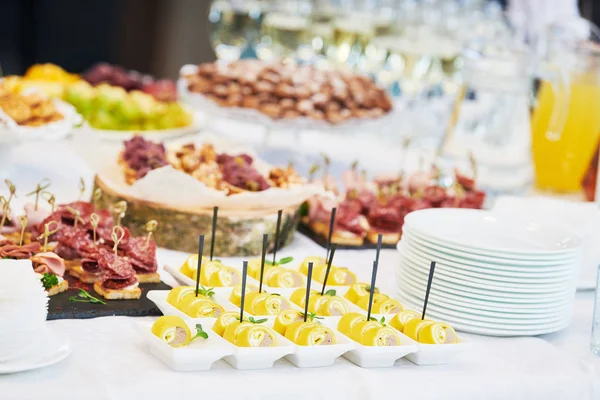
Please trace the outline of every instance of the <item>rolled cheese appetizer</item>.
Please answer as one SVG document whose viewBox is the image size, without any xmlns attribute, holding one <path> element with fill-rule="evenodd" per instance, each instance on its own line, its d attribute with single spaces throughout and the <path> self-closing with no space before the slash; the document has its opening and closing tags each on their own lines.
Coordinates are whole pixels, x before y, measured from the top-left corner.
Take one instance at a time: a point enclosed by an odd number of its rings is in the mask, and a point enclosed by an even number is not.
<svg viewBox="0 0 600 400">
<path fill-rule="evenodd" d="M 227 327 L 233 323 L 239 322 L 239 312 L 226 312 L 220 315 L 213 326 L 212 330 L 220 336 L 224 336 L 223 335 Z"/>
<path fill-rule="evenodd" d="M 303 321 L 303 314 L 295 310 L 289 309 L 280 312 L 275 319 L 273 327 L 275 331 L 283 336 L 285 336 L 286 331 L 289 326 L 290 325 L 295 322 Z"/>
<path fill-rule="evenodd" d="M 366 346 L 396 346 L 400 345 L 401 338 L 397 331 L 392 328 L 388 326 L 380 326 L 378 327 L 370 328 L 366 330 L 358 342 Z"/>
<path fill-rule="evenodd" d="M 441 322 L 433 322 L 435 323 L 428 324 L 421 328 L 418 333 L 418 342 L 425 344 L 453 344 L 458 342 L 458 338 L 456 333 L 452 327 L 449 324 Z"/>
<path fill-rule="evenodd" d="M 192 279 L 195 279 L 196 277 L 197 266 L 198 258 L 197 254 L 191 254 L 185 261 L 180 268 L 180 272 L 186 276 Z M 202 263 L 204 264 L 206 262 L 206 258 L 203 257 Z"/>
<path fill-rule="evenodd" d="M 365 296 L 368 298 L 369 296 L 369 290 L 370 286 L 366 283 L 356 283 L 351 285 L 344 297 L 353 303 L 358 305 L 358 301 Z M 375 288 L 375 294 L 379 293 L 379 289 Z"/>
<path fill-rule="evenodd" d="M 253 311 L 254 311 L 254 315 L 276 315 L 280 312 L 291 308 L 290 304 L 288 300 L 279 295 L 270 294 L 266 297 L 261 298 L 261 300 L 255 303 Z"/>
<path fill-rule="evenodd" d="M 363 336 L 367 330 L 372 329 L 376 329 L 382 326 L 380 323 L 372 320 L 366 321 L 360 321 L 355 323 L 352 327 L 350 334 L 350 338 L 354 340 L 359 343 L 362 343 Z"/>
<path fill-rule="evenodd" d="M 306 288 L 299 288 L 294 291 L 290 297 L 290 300 L 302 308 L 304 308 L 306 297 Z M 315 290 L 311 290 L 311 298 L 314 294 L 318 294 L 319 293 Z"/>
<path fill-rule="evenodd" d="M 254 278 L 255 279 L 259 280 L 260 276 L 261 264 L 261 260 L 262 259 L 258 258 L 256 259 L 252 259 L 248 261 L 248 275 Z M 265 273 L 266 273 L 268 269 L 272 267 L 272 265 L 266 264 L 265 265 L 264 269 Z"/>
<path fill-rule="evenodd" d="M 337 330 L 347 336 L 351 338 L 351 332 L 354 325 L 359 322 L 366 321 L 366 316 L 358 313 L 351 312 L 342 316 L 342 317 L 338 323 Z"/>
<path fill-rule="evenodd" d="M 346 314 L 350 311 L 344 299 L 338 296 L 322 296 L 326 299 L 320 305 L 318 309 L 315 313 L 320 316 L 341 316 Z"/>
<path fill-rule="evenodd" d="M 245 311 L 253 315 L 258 315 L 256 310 L 256 306 L 269 296 L 269 294 L 264 292 L 258 293 L 260 292 L 251 292 L 246 294 L 244 306 L 244 311 Z"/>
<path fill-rule="evenodd" d="M 211 300 L 203 297 L 187 296 L 189 297 L 184 298 L 180 304 L 179 309 L 187 315 L 193 318 L 201 318 L 210 317 L 217 318 L 224 313 L 223 307 Z"/>
<path fill-rule="evenodd" d="M 356 275 L 352 272 L 345 268 L 336 267 L 334 270 L 333 266 L 330 272 L 330 276 L 328 279 L 328 284 L 333 285 L 341 286 L 346 285 L 351 285 L 356 283 L 357 279 Z M 323 283 L 322 281 L 319 282 Z"/>
<path fill-rule="evenodd" d="M 200 276 L 200 283 L 203 285 L 210 285 L 212 275 L 214 274 L 222 268 L 225 267 L 220 261 L 203 261 Z M 196 279 L 195 272 L 193 277 L 194 281 Z"/>
<path fill-rule="evenodd" d="M 265 326 L 257 324 L 249 324 L 251 325 L 244 326 L 239 330 L 236 342 L 234 344 L 241 347 L 272 347 L 277 346 L 277 340 L 275 332 L 271 329 Z"/>
<path fill-rule="evenodd" d="M 183 319 L 177 316 L 162 316 L 156 320 L 152 326 L 151 330 L 154 335 L 168 344 L 173 347 L 180 347 L 187 346 L 191 340 L 192 336 L 189 327 Z"/>
<path fill-rule="evenodd" d="M 299 270 L 303 275 L 307 276 L 308 274 L 308 265 L 311 261 L 313 264 L 313 272 L 314 274 L 314 269 L 319 266 L 327 263 L 326 259 L 322 257 L 315 256 L 311 256 L 304 259 L 301 264 L 299 268 Z"/>
<path fill-rule="evenodd" d="M 241 282 L 241 276 L 239 272 L 235 269 L 231 267 L 223 266 L 212 274 L 209 279 L 209 285 L 216 287 L 231 287 Z"/>
<path fill-rule="evenodd" d="M 394 314 L 399 312 L 403 310 L 403 308 L 399 301 L 390 298 L 386 295 L 382 294 L 374 294 L 372 308 L 372 313 L 377 314 Z M 356 305 L 365 310 L 368 310 L 369 296 L 363 296 Z"/>
<path fill-rule="evenodd" d="M 318 324 L 311 325 L 308 329 L 304 329 L 300 330 L 295 343 L 301 346 L 310 346 L 331 345 L 336 344 L 336 338 L 335 334 L 333 330 L 327 327 L 317 323 Z M 306 324 L 309 322 L 303 323 Z"/>
<path fill-rule="evenodd" d="M 279 267 L 279 269 L 275 271 L 275 273 L 269 275 L 267 282 L 268 285 L 272 287 L 276 287 L 291 288 L 304 286 L 305 282 L 302 276 L 299 272 L 289 269 Z M 272 271 L 273 269 L 269 270 Z"/>
<path fill-rule="evenodd" d="M 420 316 L 419 318 L 415 318 L 410 320 L 405 324 L 404 328 L 403 333 L 414 340 L 419 341 L 418 339 L 420 330 L 429 325 L 434 323 L 434 321 L 426 319 L 421 320 Z"/>
<path fill-rule="evenodd" d="M 170 290 L 167 296 L 167 302 L 177 308 L 179 308 L 179 306 L 184 299 L 190 296 L 195 297 L 195 288 L 191 286 L 180 286 Z M 199 294 L 199 297 L 206 298 L 205 296 Z"/>
<path fill-rule="evenodd" d="M 418 318 L 421 316 L 418 312 L 410 310 L 403 310 L 398 313 L 389 321 L 389 325 L 401 332 L 404 332 L 404 327 L 407 322 L 413 319 Z"/>
<path fill-rule="evenodd" d="M 229 301 L 239 307 L 241 306 L 241 284 L 236 284 L 233 288 L 231 294 L 229 298 Z M 255 285 L 251 284 L 247 284 L 246 287 L 246 295 L 251 292 L 258 292 L 259 288 Z"/>
</svg>

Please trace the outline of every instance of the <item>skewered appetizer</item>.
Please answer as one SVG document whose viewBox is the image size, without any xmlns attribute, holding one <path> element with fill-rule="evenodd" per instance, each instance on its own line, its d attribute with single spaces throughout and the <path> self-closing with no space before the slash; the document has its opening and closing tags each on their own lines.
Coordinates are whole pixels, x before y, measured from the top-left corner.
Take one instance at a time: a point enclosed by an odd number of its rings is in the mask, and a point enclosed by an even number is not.
<svg viewBox="0 0 600 400">
<path fill-rule="evenodd" d="M 202 288 L 196 297 L 195 288 L 190 286 L 181 286 L 171 289 L 167 297 L 167 302 L 187 315 L 193 318 L 202 318 L 211 317 L 216 318 L 222 315 L 225 311 L 223 307 L 215 302 L 211 298 L 214 293 L 210 289 Z"/>
<path fill-rule="evenodd" d="M 275 265 L 270 262 L 265 264 L 263 280 L 269 287 L 277 287 L 290 288 L 305 286 L 305 281 L 302 274 L 294 270 L 286 268 L 280 266 L 283 260 L 281 260 Z M 260 280 L 261 260 L 259 259 L 251 259 L 248 264 L 248 275 L 257 280 Z M 291 257 L 289 258 L 291 262 Z"/>
<path fill-rule="evenodd" d="M 53 252 L 40 252 L 30 258 L 33 264 L 34 270 L 41 281 L 49 296 L 52 296 L 65 291 L 69 289 L 69 283 L 63 278 L 65 271 L 65 261 Z"/>
<path fill-rule="evenodd" d="M 336 337 L 333 330 L 316 322 L 310 321 L 298 321 L 290 324 L 285 331 L 285 337 L 289 340 L 301 346 L 308 346 L 331 345 L 336 344 Z"/>
<path fill-rule="evenodd" d="M 351 119 L 359 119 L 380 117 L 391 110 L 392 104 L 389 97 L 383 89 L 377 87 L 371 79 L 362 76 L 334 70 L 324 70 L 309 66 L 302 66 L 280 63 L 268 63 L 256 60 L 243 60 L 224 65 L 218 63 L 202 64 L 197 67 L 194 74 L 183 74 L 190 92 L 200 94 L 223 107 L 239 107 L 256 110 L 272 119 L 294 119 L 303 117 L 335 124 Z"/>
<path fill-rule="evenodd" d="M 346 267 L 339 267 L 332 265 L 328 276 L 327 285 L 332 286 L 345 286 L 354 284 L 357 280 L 357 276 Z M 308 257 L 300 264 L 300 272 L 306 276 L 308 273 L 308 263 L 313 261 L 313 279 L 320 283 L 324 283 L 327 267 L 325 260 L 320 257 Z"/>
<path fill-rule="evenodd" d="M 281 312 L 278 314 L 274 321 L 273 329 L 278 333 L 284 336 L 287 329 L 292 323 L 297 322 L 303 321 L 303 313 L 298 311 L 289 309 Z"/>
<path fill-rule="evenodd" d="M 234 345 L 242 347 L 273 347 L 277 346 L 277 338 L 275 332 L 271 329 L 265 326 L 259 324 L 246 321 L 241 322 L 239 319 L 239 314 L 225 313 L 218 318 L 213 328 L 215 332 Z"/>
<path fill-rule="evenodd" d="M 437 322 L 427 319 L 422 319 L 419 317 L 408 320 L 404 326 L 403 333 L 417 342 L 424 344 L 453 344 L 458 342 L 458 338 L 456 333 L 452 327 L 448 324 L 443 322 Z"/>
<path fill-rule="evenodd" d="M 452 176 L 444 176 L 435 165 L 430 171 L 417 171 L 404 178 L 403 174 L 388 176 L 379 176 L 368 182 L 365 173 L 359 173 L 356 164 L 342 175 L 345 192 L 338 189 L 337 185 L 328 174 L 327 159 L 323 178 L 318 180 L 310 178 L 310 182 L 322 184 L 325 189 L 335 194 L 336 198 L 321 196 L 315 196 L 306 203 L 307 209 L 303 222 L 309 229 L 324 239 L 329 236 L 329 224 L 332 208 L 337 208 L 336 217 L 332 235 L 332 242 L 352 246 L 360 246 L 367 242 L 375 244 L 380 233 L 384 244 L 395 245 L 399 240 L 405 216 L 410 212 L 421 209 L 446 207 L 482 209 L 486 193 L 476 188 L 475 180 L 456 171 Z M 448 187 L 448 181 L 454 182 Z M 317 170 L 318 166 L 312 169 Z"/>
<path fill-rule="evenodd" d="M 105 250 L 101 252 L 98 261 L 98 265 L 102 273 L 102 280 L 94 282 L 94 290 L 105 298 L 111 300 L 138 299 L 141 297 L 141 290 L 139 287 L 139 283 L 136 277 L 134 268 L 126 257 L 120 257 L 113 253 Z"/>
<path fill-rule="evenodd" d="M 202 266 L 200 274 L 200 284 L 216 287 L 231 287 L 241 282 L 241 276 L 238 270 L 232 267 L 226 266 L 221 262 L 216 260 L 210 261 L 204 257 L 202 260 Z M 180 272 L 192 279 L 196 279 L 198 260 L 198 256 L 194 254 L 191 254 L 180 268 Z"/>
<path fill-rule="evenodd" d="M 240 284 L 236 284 L 233 288 L 229 298 L 229 301 L 233 304 L 239 307 L 241 306 L 241 299 L 242 285 Z M 258 286 L 251 284 L 247 284 L 246 287 L 246 294 L 250 293 L 251 292 L 258 292 L 259 289 Z"/>
<path fill-rule="evenodd" d="M 371 312 L 375 314 L 394 314 L 398 313 L 403 310 L 403 308 L 399 301 L 391 298 L 385 294 L 375 293 L 373 297 L 373 300 Z M 356 305 L 366 311 L 368 310 L 369 298 L 368 295 L 360 298 Z"/>
<path fill-rule="evenodd" d="M 184 347 L 190 344 L 195 339 L 199 337 L 206 339 L 208 338 L 208 334 L 202 328 L 201 324 L 196 324 L 196 335 L 193 336 L 186 322 L 181 318 L 177 316 L 162 316 L 155 321 L 151 329 L 153 334 L 172 347 Z"/>
<path fill-rule="evenodd" d="M 398 346 L 401 342 L 400 336 L 396 330 L 379 322 L 372 320 L 368 321 L 365 315 L 354 313 L 346 313 L 340 320 L 337 327 L 338 331 L 349 337 L 358 343 L 367 346 Z"/>
<path fill-rule="evenodd" d="M 256 316 L 275 315 L 279 314 L 280 312 L 291 308 L 291 306 L 287 299 L 277 294 L 269 294 L 264 292 L 260 293 L 256 292 L 250 292 L 246 294 L 244 306 L 244 311 Z"/>
<path fill-rule="evenodd" d="M 329 291 L 323 295 L 316 291 L 312 290 L 309 297 L 308 312 L 314 313 L 318 316 L 340 316 L 349 312 L 348 306 L 343 298 L 334 294 L 334 292 Z M 299 306 L 303 308 L 305 304 L 306 290 L 305 288 L 299 288 L 294 291 L 290 297 L 290 300 Z"/>
</svg>

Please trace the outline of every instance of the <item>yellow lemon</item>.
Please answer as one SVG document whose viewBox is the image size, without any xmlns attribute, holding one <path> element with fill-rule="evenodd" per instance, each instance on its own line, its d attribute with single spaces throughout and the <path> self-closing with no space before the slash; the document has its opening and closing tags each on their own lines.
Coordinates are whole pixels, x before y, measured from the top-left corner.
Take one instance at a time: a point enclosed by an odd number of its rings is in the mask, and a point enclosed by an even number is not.
<svg viewBox="0 0 600 400">
<path fill-rule="evenodd" d="M 401 332 L 403 332 L 406 323 L 411 319 L 420 318 L 421 315 L 418 312 L 410 310 L 403 310 L 398 313 L 389 321 L 389 325 Z"/>
<path fill-rule="evenodd" d="M 153 334 L 173 347 L 180 347 L 187 346 L 191 340 L 191 332 L 188 326 L 184 320 L 177 316 L 162 316 L 155 321 L 151 330 Z"/>
<path fill-rule="evenodd" d="M 280 312 L 275 319 L 274 323 L 273 328 L 276 332 L 284 336 L 288 326 L 294 322 L 303 321 L 303 314 L 295 310 L 289 309 Z"/>
<path fill-rule="evenodd" d="M 338 323 L 337 330 L 349 337 L 350 337 L 353 326 L 358 322 L 362 321 L 366 321 L 366 316 L 358 313 L 351 312 L 344 314 Z"/>
<path fill-rule="evenodd" d="M 433 321 L 426 319 L 422 320 L 419 318 L 415 318 L 408 321 L 404 326 L 403 333 L 414 340 L 418 341 L 419 331 L 428 325 L 433 323 Z"/>
<path fill-rule="evenodd" d="M 423 327 L 419 330 L 418 335 L 418 342 L 426 344 L 450 344 L 457 343 L 458 340 L 456 332 L 454 330 L 449 324 L 441 322 L 434 322 Z"/>
<path fill-rule="evenodd" d="M 241 291 L 242 287 L 241 284 L 236 284 L 233 288 L 229 298 L 229 301 L 239 307 L 240 307 L 241 303 Z M 251 284 L 247 284 L 246 287 L 246 294 L 250 293 L 251 292 L 258 292 L 258 286 Z"/>
</svg>

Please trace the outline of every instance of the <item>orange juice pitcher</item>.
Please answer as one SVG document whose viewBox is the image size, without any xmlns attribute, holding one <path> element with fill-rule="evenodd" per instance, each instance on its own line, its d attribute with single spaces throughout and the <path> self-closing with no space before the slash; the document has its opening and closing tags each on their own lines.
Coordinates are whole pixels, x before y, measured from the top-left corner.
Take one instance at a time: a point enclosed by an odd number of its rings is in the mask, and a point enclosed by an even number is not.
<svg viewBox="0 0 600 400">
<path fill-rule="evenodd" d="M 583 178 L 598 146 L 600 135 L 600 46 L 587 39 L 581 29 L 584 25 L 588 32 L 596 33 L 598 29 L 585 20 L 578 19 L 576 24 L 572 21 L 553 25 L 549 36 L 547 54 L 541 69 L 541 83 L 532 120 L 532 148 L 535 171 L 535 184 L 538 189 L 564 193 L 581 191 Z"/>
</svg>

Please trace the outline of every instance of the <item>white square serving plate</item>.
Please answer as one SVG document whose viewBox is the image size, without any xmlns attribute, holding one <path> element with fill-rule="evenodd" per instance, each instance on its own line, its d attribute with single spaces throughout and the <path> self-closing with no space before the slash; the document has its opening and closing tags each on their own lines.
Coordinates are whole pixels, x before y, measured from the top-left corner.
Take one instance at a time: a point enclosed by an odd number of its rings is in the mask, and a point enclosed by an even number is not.
<svg viewBox="0 0 600 400">
<path fill-rule="evenodd" d="M 464 338 L 460 337 L 458 343 L 452 344 L 423 344 L 416 341 L 402 333 L 400 333 L 403 340 L 416 346 L 417 351 L 406 356 L 408 360 L 418 365 L 434 365 L 451 364 L 455 362 L 466 352 L 471 348 L 471 344 L 465 341 Z"/>
<path fill-rule="evenodd" d="M 233 346 L 211 330 L 214 323 L 215 319 L 202 319 L 200 320 L 192 320 L 186 321 L 192 333 L 196 332 L 195 324 L 200 323 L 204 331 L 208 333 L 209 337 L 207 339 L 199 338 L 194 339 L 188 346 L 176 348 L 169 345 L 154 335 L 151 330 L 153 323 L 145 322 L 135 322 L 135 327 L 138 332 L 146 342 L 150 353 L 170 368 L 176 371 L 205 371 L 210 369 L 213 363 L 221 359 L 226 356 L 233 354 Z"/>
</svg>

